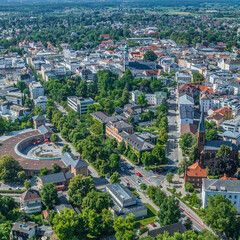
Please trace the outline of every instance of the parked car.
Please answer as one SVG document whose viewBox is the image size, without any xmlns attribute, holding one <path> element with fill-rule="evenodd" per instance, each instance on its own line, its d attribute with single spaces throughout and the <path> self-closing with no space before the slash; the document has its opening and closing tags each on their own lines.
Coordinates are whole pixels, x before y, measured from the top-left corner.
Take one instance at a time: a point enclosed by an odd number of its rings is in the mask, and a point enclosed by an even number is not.
<svg viewBox="0 0 240 240">
<path fill-rule="evenodd" d="M 155 224 L 154 223 L 150 223 L 151 226 L 154 227 L 155 227 Z"/>
</svg>

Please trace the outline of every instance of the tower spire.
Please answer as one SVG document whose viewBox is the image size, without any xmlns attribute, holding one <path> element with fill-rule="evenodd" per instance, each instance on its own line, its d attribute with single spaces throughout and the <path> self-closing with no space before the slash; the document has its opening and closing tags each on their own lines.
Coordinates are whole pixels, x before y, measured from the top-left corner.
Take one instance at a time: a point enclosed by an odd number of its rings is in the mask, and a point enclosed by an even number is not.
<svg viewBox="0 0 240 240">
<path fill-rule="evenodd" d="M 198 132 L 205 132 L 205 120 L 203 108 L 202 108 L 200 120 L 198 127 Z"/>
</svg>

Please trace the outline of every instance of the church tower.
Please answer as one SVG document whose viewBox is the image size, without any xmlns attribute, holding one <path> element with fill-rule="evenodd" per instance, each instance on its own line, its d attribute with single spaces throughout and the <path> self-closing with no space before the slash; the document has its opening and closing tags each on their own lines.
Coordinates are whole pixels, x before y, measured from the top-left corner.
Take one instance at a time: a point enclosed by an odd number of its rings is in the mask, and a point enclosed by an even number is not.
<svg viewBox="0 0 240 240">
<path fill-rule="evenodd" d="M 199 153 L 201 153 L 204 148 L 205 144 L 205 124 L 204 111 L 202 110 L 199 124 L 198 128 L 197 137 L 197 141 Z"/>
<path fill-rule="evenodd" d="M 126 45 L 124 49 L 124 70 L 125 72 L 127 68 L 125 67 L 129 65 L 129 56 L 128 58 L 129 53 L 128 49 L 128 45 Z"/>
</svg>

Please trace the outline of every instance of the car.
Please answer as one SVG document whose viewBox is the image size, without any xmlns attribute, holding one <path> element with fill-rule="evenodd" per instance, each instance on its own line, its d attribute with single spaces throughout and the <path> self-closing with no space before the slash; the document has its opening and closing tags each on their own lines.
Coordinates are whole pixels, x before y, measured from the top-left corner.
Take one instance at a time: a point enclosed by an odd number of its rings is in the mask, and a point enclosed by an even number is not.
<svg viewBox="0 0 240 240">
<path fill-rule="evenodd" d="M 178 162 L 178 159 L 175 159 L 175 162 Z"/>
<path fill-rule="evenodd" d="M 17 190 L 21 190 L 18 186 L 16 189 Z"/>
<path fill-rule="evenodd" d="M 136 175 L 140 177 L 142 176 L 140 172 L 137 172 Z"/>
<path fill-rule="evenodd" d="M 138 180 L 137 183 L 139 185 L 141 185 L 141 181 Z"/>
<path fill-rule="evenodd" d="M 151 226 L 154 227 L 155 227 L 155 224 L 154 223 L 150 223 Z"/>
<path fill-rule="evenodd" d="M 126 164 L 126 165 L 129 170 L 132 166 L 130 164 Z"/>
<path fill-rule="evenodd" d="M 163 171 L 167 171 L 168 170 L 165 166 L 163 169 Z"/>
<path fill-rule="evenodd" d="M 8 190 L 12 190 L 12 188 L 8 188 Z"/>
<path fill-rule="evenodd" d="M 171 168 L 171 170 L 169 171 L 174 172 L 175 170 L 175 168 Z"/>
<path fill-rule="evenodd" d="M 161 169 L 156 172 L 159 174 L 162 172 Z"/>
</svg>

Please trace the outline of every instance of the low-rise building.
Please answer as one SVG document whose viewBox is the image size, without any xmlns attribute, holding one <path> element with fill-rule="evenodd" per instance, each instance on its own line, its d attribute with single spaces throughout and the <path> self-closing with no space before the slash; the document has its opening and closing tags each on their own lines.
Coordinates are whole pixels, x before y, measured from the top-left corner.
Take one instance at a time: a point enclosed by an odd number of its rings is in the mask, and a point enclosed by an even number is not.
<svg viewBox="0 0 240 240">
<path fill-rule="evenodd" d="M 29 214 L 39 212 L 41 212 L 42 203 L 41 198 L 39 191 L 38 191 L 34 189 L 29 189 L 22 194 L 21 193 L 20 204 L 20 211 L 24 211 L 24 212 Z"/>
<path fill-rule="evenodd" d="M 223 140 L 226 141 L 233 142 L 231 143 L 238 145 L 236 146 L 240 146 L 240 132 L 236 132 L 226 131 L 219 136 L 222 137 Z"/>
<path fill-rule="evenodd" d="M 221 126 L 222 126 L 224 130 L 234 132 L 239 132 L 240 134 L 240 116 L 237 117 L 233 119 L 224 121 Z"/>
<path fill-rule="evenodd" d="M 48 100 L 46 96 L 39 96 L 38 98 L 34 99 L 34 105 L 42 108 L 45 113 L 46 111 L 46 106 L 47 100 Z"/>
<path fill-rule="evenodd" d="M 232 180 L 214 179 L 203 179 L 202 190 L 202 205 L 204 209 L 208 204 L 209 197 L 218 194 L 223 195 L 233 203 L 236 208 L 238 213 L 240 213 L 240 181 L 236 180 Z"/>
<path fill-rule="evenodd" d="M 44 96 L 44 89 L 42 85 L 41 84 L 41 83 L 33 81 L 33 82 L 30 83 L 29 86 L 30 95 L 31 99 L 35 99 L 39 97 L 40 96 Z"/>
<path fill-rule="evenodd" d="M 106 124 L 106 135 L 109 137 L 115 138 L 118 142 L 119 144 L 122 140 L 122 138 L 119 134 L 124 131 L 129 134 L 133 134 L 133 126 L 130 124 L 123 121 L 113 122 L 112 123 L 111 121 Z"/>
<path fill-rule="evenodd" d="M 80 115 L 81 116 L 86 114 L 88 109 L 87 108 L 88 106 L 93 104 L 93 99 L 90 98 L 86 99 L 78 97 L 69 97 L 67 98 L 68 106 L 76 112 L 78 112 Z"/>
<path fill-rule="evenodd" d="M 187 168 L 185 172 L 184 183 L 189 182 L 196 188 L 202 188 L 202 180 L 205 178 L 207 178 L 207 169 L 202 166 L 199 162 L 197 162 Z"/>
<path fill-rule="evenodd" d="M 114 212 L 115 217 L 120 216 L 124 217 L 124 218 L 131 213 L 133 213 L 137 219 L 138 218 L 145 217 L 147 214 L 147 207 L 137 199 L 137 198 L 131 191 L 121 184 L 117 183 L 109 185 L 106 188 L 108 192 L 111 196 L 114 202 L 113 210 Z"/>
<path fill-rule="evenodd" d="M 37 223 L 33 222 L 30 222 L 20 221 L 14 223 L 11 231 L 11 239 L 22 240 L 39 239 L 57 239 L 54 237 L 54 233 L 51 227 L 49 226 L 41 225 L 40 227 Z"/>
<path fill-rule="evenodd" d="M 6 94 L 5 97 L 6 100 L 12 102 L 14 104 L 19 105 L 23 105 L 23 99 L 25 95 L 23 93 L 19 92 L 10 92 Z"/>
<path fill-rule="evenodd" d="M 147 100 L 149 105 L 160 106 L 162 103 L 163 99 L 167 99 L 167 94 L 166 92 L 158 91 L 160 92 L 156 92 L 153 94 L 145 94 L 146 100 Z M 136 103 L 138 101 L 138 97 L 142 94 L 144 93 L 138 90 L 132 92 L 132 101 Z"/>
<path fill-rule="evenodd" d="M 41 115 L 37 115 L 32 118 L 33 120 L 35 130 L 36 129 L 38 129 L 41 125 L 45 125 L 46 119 L 44 116 Z"/>
</svg>

